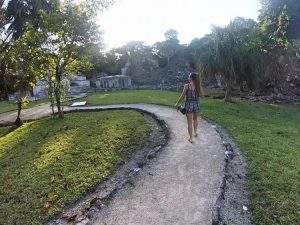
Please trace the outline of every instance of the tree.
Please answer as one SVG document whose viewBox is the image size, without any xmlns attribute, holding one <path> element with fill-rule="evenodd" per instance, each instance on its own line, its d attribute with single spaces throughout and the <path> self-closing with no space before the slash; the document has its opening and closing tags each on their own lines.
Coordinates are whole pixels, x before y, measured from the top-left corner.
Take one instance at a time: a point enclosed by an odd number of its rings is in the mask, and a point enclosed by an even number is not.
<svg viewBox="0 0 300 225">
<path fill-rule="evenodd" d="M 127 62 L 125 72 L 131 76 L 133 83 L 137 84 L 141 84 L 144 81 L 149 79 L 151 80 L 149 74 L 153 69 L 158 67 L 156 60 L 154 60 L 152 49 L 151 47 L 140 41 L 132 41 L 121 47 L 127 52 L 128 61 L 127 59 Z"/>
<path fill-rule="evenodd" d="M 3 0 L 0 1 L 0 38 L 1 36 L 0 45 L 0 90 L 1 94 L 0 98 L 8 99 L 8 92 L 15 90 L 12 86 L 9 81 L 13 79 L 8 69 L 11 65 L 7 65 L 12 62 L 9 58 L 10 51 L 13 50 L 12 46 L 14 41 L 20 39 L 25 31 L 27 26 L 33 26 L 35 30 L 39 28 L 39 12 L 42 10 L 46 11 L 50 11 L 57 6 L 56 1 L 38 0 L 12 0 L 8 1 L 6 6 Z"/>
<path fill-rule="evenodd" d="M 23 34 L 21 38 L 13 42 L 12 48 L 9 52 L 10 64 L 16 78 L 15 88 L 19 91 L 18 104 L 18 111 L 17 118 L 14 124 L 18 126 L 22 125 L 22 121 L 20 118 L 22 108 L 27 102 L 26 96 L 27 92 L 31 90 L 35 85 L 37 79 L 43 76 L 44 72 L 44 62 L 43 55 L 41 49 L 43 42 L 43 37 L 41 33 L 35 31 L 32 27 L 28 27 L 26 31 Z"/>
<path fill-rule="evenodd" d="M 285 80 L 286 76 L 286 68 L 293 69 L 286 66 L 293 64 L 292 61 L 297 61 L 297 55 L 299 55 L 300 50 L 295 39 L 300 39 L 300 18 L 299 14 L 300 8 L 300 2 L 296 0 L 262 0 L 262 8 L 259 17 L 260 37 L 261 45 L 265 52 L 265 59 L 267 62 L 267 67 L 265 71 L 265 77 L 267 77 L 267 83 L 269 83 L 271 87 L 277 86 Z"/>
<path fill-rule="evenodd" d="M 284 33 L 285 32 L 288 39 L 300 39 L 300 1 L 296 0 L 261 0 L 262 7 L 260 12 L 259 19 L 262 26 L 269 34 L 273 34 L 282 28 Z M 286 22 L 284 25 L 282 22 L 283 17 L 285 17 Z"/>
<path fill-rule="evenodd" d="M 198 40 L 193 42 L 193 47 L 195 51 L 195 59 L 198 65 L 198 68 L 203 76 L 206 77 L 214 76 L 215 74 L 219 72 L 219 66 L 216 62 L 216 58 L 215 56 L 217 55 L 216 50 L 215 44 L 213 40 L 213 35 L 211 34 L 207 34 L 202 38 Z"/>
<path fill-rule="evenodd" d="M 11 0 L 8 2 L 6 16 L 9 21 L 10 21 L 10 25 L 8 29 L 13 31 L 13 38 L 16 39 L 20 38 L 25 30 L 28 23 L 33 25 L 36 28 L 38 28 L 40 20 L 38 15 L 40 10 L 47 11 L 51 11 L 57 7 L 58 5 L 58 0 L 54 0 L 50 1 L 46 0 Z"/>
<path fill-rule="evenodd" d="M 178 40 L 178 33 L 177 31 L 173 29 L 170 29 L 166 31 L 164 35 L 165 35 L 165 39 L 167 40 L 171 40 L 174 39 Z"/>
<path fill-rule="evenodd" d="M 225 81 L 225 86 L 226 90 L 225 95 L 225 101 L 231 101 L 232 89 L 234 84 L 239 84 L 241 89 L 243 88 L 243 84 L 245 81 L 248 86 L 254 86 L 253 84 L 260 70 L 260 63 L 255 59 L 260 59 L 262 52 L 255 44 L 253 41 L 254 32 L 256 28 L 256 24 L 253 20 L 249 20 L 239 17 L 231 21 L 230 24 L 225 27 L 220 27 L 214 26 L 212 30 L 212 34 L 206 36 L 196 42 L 200 45 L 197 50 L 198 62 L 201 72 L 205 75 L 213 76 L 217 73 L 220 73 L 223 77 Z"/>
<path fill-rule="evenodd" d="M 55 82 L 54 89 L 54 94 L 59 116 L 61 119 L 63 116 L 62 105 L 63 87 L 62 80 L 64 76 L 69 76 L 80 71 L 91 67 L 91 64 L 88 59 L 90 52 L 95 52 L 95 49 L 99 49 L 101 37 L 101 33 L 93 20 L 88 16 L 87 9 L 84 5 L 77 5 L 67 1 L 60 9 L 50 14 L 42 14 L 42 23 L 41 28 L 46 38 L 46 39 L 43 49 L 44 53 L 49 59 L 49 69 L 48 71 L 52 78 L 50 79 Z"/>
<path fill-rule="evenodd" d="M 234 59 L 235 49 L 234 37 L 228 28 L 214 27 L 213 30 L 213 40 L 215 49 L 214 53 L 215 53 L 214 59 L 216 63 L 216 66 L 218 70 L 224 78 L 225 80 L 226 89 L 225 96 L 225 101 L 231 101 L 232 87 L 234 81 L 236 77 L 236 72 L 234 66 Z"/>
<path fill-rule="evenodd" d="M 6 13 L 6 11 L 3 7 L 4 3 L 4 0 L 0 0 L 0 29 L 1 31 L 4 27 L 6 19 L 5 17 Z"/>
<path fill-rule="evenodd" d="M 5 73 L 6 67 L 3 61 L 5 61 L 5 52 L 7 47 L 6 45 L 7 41 L 7 37 L 4 37 L 5 31 L 5 27 L 7 23 L 6 16 L 6 10 L 7 9 L 3 8 L 4 2 L 4 0 L 0 0 L 0 100 L 3 98 L 7 98 L 8 96 L 8 87 L 7 85 Z"/>
<path fill-rule="evenodd" d="M 104 53 L 100 53 L 96 54 L 92 57 L 91 62 L 93 65 L 93 69 L 91 72 L 92 74 L 100 72 L 103 72 L 108 74 L 111 75 L 121 74 L 121 69 L 123 68 L 127 61 L 129 57 L 128 53 L 123 49 L 121 48 L 115 48 L 117 49 L 112 49 L 108 52 Z"/>
<path fill-rule="evenodd" d="M 165 36 L 166 40 L 162 42 L 158 42 L 154 44 L 153 49 L 156 55 L 160 58 L 167 58 L 167 65 L 169 65 L 170 59 L 175 55 L 179 48 L 180 47 L 178 37 L 178 33 L 177 31 L 173 29 L 169 29 L 169 30 L 165 32 Z"/>
</svg>

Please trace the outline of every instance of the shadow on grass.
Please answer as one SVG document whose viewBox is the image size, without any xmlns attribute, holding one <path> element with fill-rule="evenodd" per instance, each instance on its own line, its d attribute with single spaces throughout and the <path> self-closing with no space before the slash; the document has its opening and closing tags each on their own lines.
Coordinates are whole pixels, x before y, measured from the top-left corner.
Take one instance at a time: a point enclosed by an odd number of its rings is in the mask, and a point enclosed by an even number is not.
<svg viewBox="0 0 300 225">
<path fill-rule="evenodd" d="M 0 181 L 0 219 L 7 224 L 20 223 L 24 224 L 41 223 L 57 213 L 64 207 L 80 198 L 84 194 L 109 176 L 126 157 L 133 150 L 140 146 L 146 138 L 149 127 L 141 115 L 134 112 L 119 112 L 83 113 L 76 113 L 68 114 L 64 120 L 48 118 L 37 121 L 26 123 L 20 128 L 0 139 Z"/>
</svg>

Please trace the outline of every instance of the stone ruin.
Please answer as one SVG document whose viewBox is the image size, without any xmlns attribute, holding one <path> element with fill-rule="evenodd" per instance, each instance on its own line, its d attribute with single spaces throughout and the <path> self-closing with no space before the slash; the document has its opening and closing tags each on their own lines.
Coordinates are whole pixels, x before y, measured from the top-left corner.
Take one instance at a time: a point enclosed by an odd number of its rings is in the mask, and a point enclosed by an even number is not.
<svg viewBox="0 0 300 225">
<path fill-rule="evenodd" d="M 43 99 L 49 98 L 48 97 L 48 93 L 46 89 L 47 84 L 46 83 L 45 81 L 38 80 L 35 87 L 33 88 L 32 92 L 32 96 L 35 97 L 36 100 Z"/>
<path fill-rule="evenodd" d="M 87 80 L 86 76 L 81 75 L 79 76 L 72 76 L 70 80 L 70 91 L 71 95 L 75 95 L 83 93 L 87 93 L 89 90 L 91 86 L 90 84 L 90 80 Z"/>
<path fill-rule="evenodd" d="M 96 84 L 97 89 L 98 88 L 105 89 L 120 89 L 127 88 L 131 86 L 131 81 L 130 77 L 123 75 L 113 75 L 115 76 L 110 76 L 100 77 Z"/>
<path fill-rule="evenodd" d="M 13 102 L 19 101 L 18 100 L 20 96 L 20 92 L 18 91 L 13 94 L 9 94 L 8 97 L 8 101 Z M 32 97 L 30 92 L 29 91 L 25 91 L 27 92 L 23 93 L 24 98 L 26 96 L 29 101 L 34 101 L 35 99 L 36 98 Z"/>
<path fill-rule="evenodd" d="M 26 96 L 29 101 L 35 101 L 43 99 L 47 99 L 48 97 L 48 93 L 46 89 L 47 86 L 46 81 L 38 80 L 35 86 L 31 91 L 25 91 L 27 92 L 23 93 L 23 96 Z M 20 92 L 18 91 L 13 94 L 8 95 L 8 100 L 12 102 L 16 102 L 20 96 Z"/>
<path fill-rule="evenodd" d="M 70 87 L 71 82 L 68 78 L 64 77 L 63 78 L 61 82 L 63 85 L 67 93 L 73 95 L 78 93 L 82 93 L 79 91 L 84 91 L 87 89 L 85 88 L 90 88 L 89 82 L 90 81 L 86 80 L 86 77 L 78 78 L 78 76 L 73 80 L 72 78 L 73 86 Z M 48 98 L 48 93 L 47 88 L 48 84 L 46 80 L 37 80 L 37 82 L 33 89 L 30 91 L 26 91 L 22 96 L 26 96 L 29 101 L 34 101 L 46 99 Z M 8 100 L 12 102 L 16 102 L 20 96 L 20 92 L 18 91 L 13 94 L 8 95 Z"/>
<path fill-rule="evenodd" d="M 115 89 L 122 89 L 130 87 L 132 84 L 131 78 L 128 76 L 121 74 L 123 75 L 115 75 L 109 76 L 105 73 L 101 72 L 102 73 L 95 74 L 91 80 L 91 87 L 102 90 Z"/>
<path fill-rule="evenodd" d="M 85 75 L 80 75 L 74 76 L 69 79 L 65 77 L 62 79 L 62 83 L 68 93 L 72 96 L 77 96 L 91 92 L 92 92 L 92 87 L 98 89 L 103 90 L 122 89 L 127 88 L 131 86 L 131 80 L 129 76 L 124 75 L 120 75 L 108 76 L 105 73 L 95 74 L 91 80 L 88 80 Z M 46 81 L 39 80 L 36 84 L 32 91 L 26 91 L 25 95 L 29 101 L 34 101 L 48 98 L 47 85 Z M 17 92 L 9 96 L 9 100 L 14 102 L 18 100 L 21 93 Z"/>
</svg>

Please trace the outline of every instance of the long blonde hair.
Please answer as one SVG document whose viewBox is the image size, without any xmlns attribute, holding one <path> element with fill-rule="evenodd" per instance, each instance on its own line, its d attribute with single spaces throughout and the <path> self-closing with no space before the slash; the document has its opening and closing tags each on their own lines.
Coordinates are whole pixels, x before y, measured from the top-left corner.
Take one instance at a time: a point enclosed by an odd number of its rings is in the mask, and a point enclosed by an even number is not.
<svg viewBox="0 0 300 225">
<path fill-rule="evenodd" d="M 192 72 L 189 76 L 193 82 L 195 86 L 196 94 L 197 92 L 198 97 L 204 97 L 204 92 L 202 86 L 200 77 L 198 73 Z"/>
</svg>

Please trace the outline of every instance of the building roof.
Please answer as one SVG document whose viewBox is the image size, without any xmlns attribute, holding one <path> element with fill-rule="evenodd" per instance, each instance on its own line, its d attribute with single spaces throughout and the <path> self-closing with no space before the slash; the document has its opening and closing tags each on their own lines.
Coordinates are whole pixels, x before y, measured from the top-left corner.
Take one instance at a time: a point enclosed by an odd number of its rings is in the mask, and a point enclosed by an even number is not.
<svg viewBox="0 0 300 225">
<path fill-rule="evenodd" d="M 112 76 L 107 76 L 99 78 L 101 79 L 105 79 L 118 78 L 130 78 L 128 76 L 124 75 L 114 75 Z"/>
</svg>

